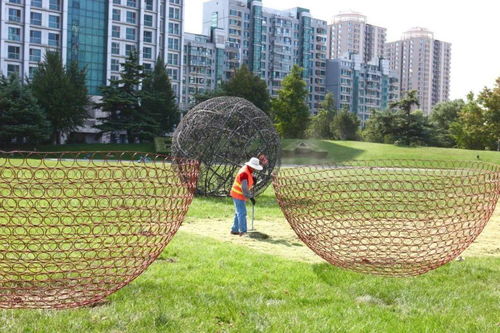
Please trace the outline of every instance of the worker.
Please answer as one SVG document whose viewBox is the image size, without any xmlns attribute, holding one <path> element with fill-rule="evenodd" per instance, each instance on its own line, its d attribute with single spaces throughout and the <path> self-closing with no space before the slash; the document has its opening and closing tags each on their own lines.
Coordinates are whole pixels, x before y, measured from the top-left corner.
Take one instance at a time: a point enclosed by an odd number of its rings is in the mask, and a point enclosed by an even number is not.
<svg viewBox="0 0 500 333">
<path fill-rule="evenodd" d="M 258 158 L 252 157 L 238 172 L 235 178 L 230 194 L 234 202 L 235 210 L 234 222 L 230 234 L 244 236 L 247 231 L 247 222 L 246 217 L 247 213 L 246 208 L 246 202 L 249 198 L 253 205 L 255 205 L 255 199 L 252 191 L 255 181 L 253 174 L 254 171 L 260 171 L 264 168 L 260 164 Z"/>
</svg>

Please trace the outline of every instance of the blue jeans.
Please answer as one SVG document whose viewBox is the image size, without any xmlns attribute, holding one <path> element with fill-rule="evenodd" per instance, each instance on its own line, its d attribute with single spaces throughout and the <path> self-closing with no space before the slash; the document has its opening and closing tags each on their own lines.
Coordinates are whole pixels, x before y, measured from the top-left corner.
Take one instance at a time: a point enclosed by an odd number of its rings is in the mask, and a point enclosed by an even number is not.
<svg viewBox="0 0 500 333">
<path fill-rule="evenodd" d="M 246 218 L 247 214 L 246 205 L 246 201 L 233 198 L 233 200 L 235 208 L 235 213 L 234 222 L 232 228 L 232 232 L 247 232 L 247 222 Z"/>
</svg>

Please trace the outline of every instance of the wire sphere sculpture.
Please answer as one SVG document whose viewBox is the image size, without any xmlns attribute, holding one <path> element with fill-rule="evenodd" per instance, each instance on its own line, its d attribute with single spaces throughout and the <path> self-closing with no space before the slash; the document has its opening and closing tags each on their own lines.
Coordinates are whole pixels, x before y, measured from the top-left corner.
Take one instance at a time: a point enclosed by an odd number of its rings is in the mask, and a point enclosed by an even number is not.
<svg viewBox="0 0 500 333">
<path fill-rule="evenodd" d="M 410 276 L 422 274 L 447 263 L 455 258 L 467 248 L 482 231 L 495 209 L 500 193 L 500 166 L 481 162 L 447 162 L 441 161 L 387 160 L 383 161 L 352 161 L 329 165 L 286 168 L 273 176 L 273 184 L 279 204 L 287 220 L 300 239 L 317 254 L 333 265 L 359 272 L 390 276 Z"/>
<path fill-rule="evenodd" d="M 257 195 L 263 192 L 271 182 L 271 175 L 273 171 L 279 169 L 281 148 L 279 136 L 268 116 L 250 102 L 242 98 L 234 97 L 217 97 L 199 104 L 189 111 L 182 119 L 173 136 L 172 145 L 172 155 L 179 157 L 193 159 L 200 161 L 200 174 L 197 186 L 197 193 L 206 196 L 228 196 L 236 173 L 251 157 L 259 157 L 264 170 L 254 173 L 256 181 L 253 189 Z"/>
<path fill-rule="evenodd" d="M 173 159 L 161 155 L 138 153 L 49 153 L 27 152 L 0 152 L 0 308 L 69 308 L 93 304 L 128 284 L 145 270 L 159 255 L 177 231 L 193 198 L 199 165 L 196 161 Z"/>
</svg>

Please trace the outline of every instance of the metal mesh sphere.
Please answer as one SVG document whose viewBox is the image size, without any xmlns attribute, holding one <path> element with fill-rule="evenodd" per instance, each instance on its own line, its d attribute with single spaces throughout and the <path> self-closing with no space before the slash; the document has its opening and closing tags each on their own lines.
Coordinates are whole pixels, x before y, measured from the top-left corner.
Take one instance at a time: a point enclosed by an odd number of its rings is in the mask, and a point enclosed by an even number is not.
<svg viewBox="0 0 500 333">
<path fill-rule="evenodd" d="M 331 264 L 356 271 L 381 275 L 402 276 L 419 275 L 436 268 L 454 259 L 472 243 L 483 229 L 495 209 L 500 192 L 500 166 L 486 163 L 471 162 L 417 161 L 392 160 L 388 161 L 354 161 L 330 165 L 286 168 L 273 177 L 273 184 L 279 204 L 286 218 L 301 240 L 315 252 Z"/>
<path fill-rule="evenodd" d="M 56 153 L 0 152 L 0 308 L 67 308 L 93 304 L 126 285 L 143 272 L 159 255 L 178 229 L 193 198 L 198 170 L 198 161 L 173 160 L 161 155 L 129 153 Z M 134 161 L 123 161 L 125 157 Z"/>
<path fill-rule="evenodd" d="M 199 160 L 201 164 L 200 175 L 197 186 L 197 193 L 209 196 L 228 196 L 236 173 L 240 167 L 252 157 L 259 157 L 264 167 L 262 171 L 254 173 L 257 179 L 254 188 L 255 194 L 262 193 L 271 181 L 271 173 L 279 168 L 281 148 L 279 136 L 268 116 L 262 111 L 245 99 L 236 97 L 217 97 L 201 103 L 188 112 L 183 118 L 173 135 L 172 152 L 174 156 Z"/>
</svg>

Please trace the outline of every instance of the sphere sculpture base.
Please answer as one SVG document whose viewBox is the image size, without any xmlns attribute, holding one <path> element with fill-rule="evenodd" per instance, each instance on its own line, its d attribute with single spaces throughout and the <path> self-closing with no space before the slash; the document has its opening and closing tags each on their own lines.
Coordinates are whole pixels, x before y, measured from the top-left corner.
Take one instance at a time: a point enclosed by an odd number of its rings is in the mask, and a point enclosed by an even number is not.
<svg viewBox="0 0 500 333">
<path fill-rule="evenodd" d="M 0 152 L 0 308 L 67 308 L 93 304 L 126 285 L 143 272 L 159 255 L 178 229 L 192 200 L 198 172 L 198 162 L 171 159 L 159 155 L 115 152 L 89 153 L 54 153 Z"/>
<path fill-rule="evenodd" d="M 405 276 L 421 274 L 438 267 L 454 259 L 476 239 L 493 213 L 500 193 L 500 166 L 484 163 L 465 162 L 397 161 L 355 161 L 323 166 L 287 168 L 274 176 L 273 184 L 280 207 L 291 226 L 303 242 L 324 259 L 334 265 L 360 272 L 393 276 Z"/>
</svg>

